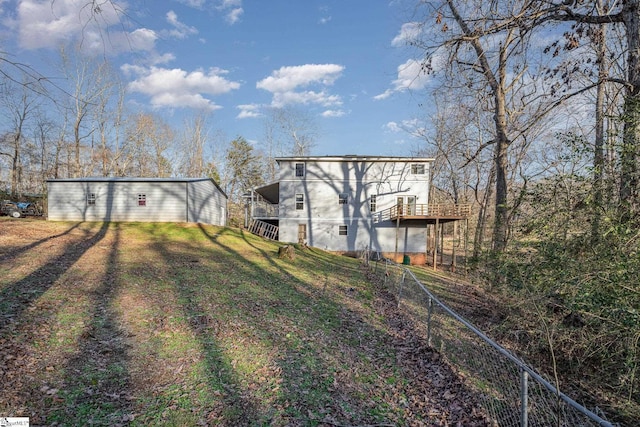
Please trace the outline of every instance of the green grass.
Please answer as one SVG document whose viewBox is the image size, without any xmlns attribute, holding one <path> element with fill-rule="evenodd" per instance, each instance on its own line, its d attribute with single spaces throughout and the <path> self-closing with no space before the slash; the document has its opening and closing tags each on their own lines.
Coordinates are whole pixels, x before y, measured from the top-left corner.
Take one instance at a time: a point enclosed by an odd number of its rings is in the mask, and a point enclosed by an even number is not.
<svg viewBox="0 0 640 427">
<path fill-rule="evenodd" d="M 278 245 L 235 229 L 175 224 L 73 224 L 38 222 L 39 232 L 23 244 L 34 248 L 20 252 L 20 244 L 13 242 L 7 250 L 18 250 L 10 265 L 24 267 L 24 273 L 0 280 L 0 293 L 6 298 L 3 307 L 12 317 L 11 328 L 0 329 L 0 339 L 23 350 L 29 365 L 20 369 L 25 379 L 7 384 L 16 393 L 13 399 L 0 400 L 0 414 L 23 414 L 42 424 L 93 425 L 319 425 L 324 419 L 342 423 L 407 423 L 404 395 L 388 393 L 389 384 L 400 389 L 409 382 L 396 367 L 395 353 L 388 348 L 389 333 L 383 317 L 374 310 L 375 289 L 367 280 L 357 260 L 312 249 L 297 249 L 294 261 L 277 259 Z M 46 240 L 51 250 L 33 266 L 33 252 Z M 72 229 L 64 238 L 50 238 L 61 230 Z M 51 395 L 39 390 L 44 386 L 59 390 Z M 10 270 L 9 261 L 0 263 L 0 270 Z M 19 284 L 28 284 L 32 293 L 27 295 Z M 35 309 L 17 308 L 20 303 Z"/>
</svg>

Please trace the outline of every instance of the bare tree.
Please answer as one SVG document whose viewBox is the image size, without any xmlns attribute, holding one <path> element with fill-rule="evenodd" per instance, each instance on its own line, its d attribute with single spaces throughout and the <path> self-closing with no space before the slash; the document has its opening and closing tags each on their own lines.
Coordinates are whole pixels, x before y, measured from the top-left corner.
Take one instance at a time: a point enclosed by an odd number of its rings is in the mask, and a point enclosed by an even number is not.
<svg viewBox="0 0 640 427">
<path fill-rule="evenodd" d="M 440 2 L 426 2 L 422 4 L 425 11 L 421 23 L 424 29 L 423 37 L 412 41 L 413 45 L 423 50 L 425 54 L 422 64 L 423 72 L 448 71 L 445 75 L 449 81 L 457 82 L 456 90 L 465 91 L 475 97 L 475 108 L 491 115 L 493 123 L 488 138 L 471 153 L 470 160 L 488 148 L 492 148 L 495 176 L 495 210 L 493 240 L 493 249 L 499 253 L 505 249 L 509 236 L 509 224 L 513 206 L 510 200 L 510 178 L 518 168 L 512 161 L 520 159 L 532 140 L 525 138 L 531 129 L 537 126 L 549 110 L 548 94 L 531 69 L 528 56 L 529 43 L 534 27 L 525 24 L 537 18 L 542 5 L 524 0 L 512 0 L 498 3 L 494 2 L 445 0 Z"/>
<path fill-rule="evenodd" d="M 268 157 L 272 159 L 278 156 L 287 155 L 295 155 L 300 156 L 309 154 L 315 145 L 319 132 L 318 126 L 313 117 L 309 114 L 301 110 L 290 107 L 283 108 L 272 108 L 268 110 L 265 124 L 266 152 Z"/>
<path fill-rule="evenodd" d="M 170 126 L 159 118 L 147 113 L 138 113 L 132 117 L 127 130 L 127 153 L 126 166 L 124 170 L 127 174 L 140 177 L 169 177 L 172 173 L 172 166 L 168 156 L 168 150 L 174 142 L 174 133 Z"/>
<path fill-rule="evenodd" d="M 22 181 L 22 151 L 26 139 L 25 134 L 28 121 L 37 109 L 39 100 L 34 92 L 28 89 L 25 85 L 17 84 L 13 81 L 9 80 L 5 80 L 2 85 L 2 106 L 5 111 L 6 117 L 9 118 L 10 126 L 4 139 L 8 146 L 3 149 L 0 147 L 0 154 L 9 158 L 11 167 L 10 174 L 10 193 L 12 197 L 18 197 Z"/>
<path fill-rule="evenodd" d="M 69 83 L 71 96 L 70 102 L 63 107 L 70 111 L 73 118 L 71 122 L 74 147 L 73 158 L 73 176 L 78 177 L 84 175 L 83 169 L 82 152 L 83 145 L 93 134 L 102 121 L 103 125 L 105 119 L 101 118 L 96 121 L 91 119 L 106 113 L 106 108 L 115 82 L 109 64 L 99 58 L 85 56 L 77 49 L 71 52 L 63 48 L 61 51 L 62 69 Z"/>
<path fill-rule="evenodd" d="M 548 21 L 565 22 L 572 22 L 592 26 L 600 26 L 604 24 L 615 24 L 624 27 L 624 43 L 626 47 L 625 70 L 626 76 L 622 79 L 601 75 L 607 81 L 620 84 L 624 89 L 622 144 L 619 151 L 620 161 L 620 175 L 619 194 L 621 219 L 625 221 L 633 219 L 640 214 L 640 57 L 640 0 L 629 0 L 625 2 L 592 0 L 578 2 L 568 1 L 552 1 L 544 2 L 545 8 L 533 25 Z"/>
<path fill-rule="evenodd" d="M 207 116 L 202 113 L 194 116 L 192 121 L 185 121 L 183 131 L 178 146 L 177 161 L 178 163 L 177 168 L 180 174 L 187 177 L 198 177 L 207 176 L 207 164 L 205 151 L 209 137 L 208 132 Z"/>
</svg>

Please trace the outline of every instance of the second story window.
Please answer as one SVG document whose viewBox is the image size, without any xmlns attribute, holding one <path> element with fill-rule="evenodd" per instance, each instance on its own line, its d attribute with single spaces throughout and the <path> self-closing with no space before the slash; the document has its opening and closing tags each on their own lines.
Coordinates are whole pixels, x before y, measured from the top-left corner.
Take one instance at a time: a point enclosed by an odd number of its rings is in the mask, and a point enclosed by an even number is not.
<svg viewBox="0 0 640 427">
<path fill-rule="evenodd" d="M 87 196 L 87 205 L 95 205 L 96 203 L 96 197 L 95 193 L 89 193 Z"/>
<path fill-rule="evenodd" d="M 304 195 L 301 193 L 296 193 L 295 196 L 296 210 L 303 210 L 304 208 Z"/>
<path fill-rule="evenodd" d="M 375 212 L 377 209 L 377 195 L 371 195 L 370 202 L 370 210 L 371 212 Z"/>
<path fill-rule="evenodd" d="M 339 205 L 347 204 L 348 202 L 348 194 L 346 193 L 339 193 L 338 201 Z"/>
<path fill-rule="evenodd" d="M 411 174 L 416 175 L 424 175 L 425 173 L 425 165 L 423 164 L 412 164 L 411 167 Z"/>
<path fill-rule="evenodd" d="M 138 202 L 138 206 L 146 206 L 146 194 L 138 194 L 137 201 Z"/>
<path fill-rule="evenodd" d="M 295 176 L 298 177 L 304 177 L 305 175 L 305 164 L 303 163 L 296 163 L 295 166 Z"/>
</svg>

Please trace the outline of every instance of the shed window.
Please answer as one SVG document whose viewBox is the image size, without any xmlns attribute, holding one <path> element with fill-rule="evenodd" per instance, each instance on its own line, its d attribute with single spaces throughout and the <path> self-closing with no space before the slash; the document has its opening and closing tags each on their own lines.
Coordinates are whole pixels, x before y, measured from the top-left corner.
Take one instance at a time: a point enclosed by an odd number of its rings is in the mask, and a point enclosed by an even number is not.
<svg viewBox="0 0 640 427">
<path fill-rule="evenodd" d="M 370 202 L 370 210 L 371 212 L 375 212 L 377 209 L 377 195 L 371 195 Z"/>
<path fill-rule="evenodd" d="M 346 225 L 340 225 L 339 228 L 339 235 L 344 235 L 344 236 L 348 235 L 348 226 Z"/>
<path fill-rule="evenodd" d="M 303 163 L 296 163 L 295 166 L 295 176 L 298 177 L 304 177 L 305 175 L 305 164 Z"/>
<path fill-rule="evenodd" d="M 87 196 L 87 205 L 95 205 L 96 201 L 96 194 L 94 193 L 89 193 Z"/>
<path fill-rule="evenodd" d="M 425 173 L 425 165 L 423 164 L 412 164 L 411 167 L 411 174 L 418 175 L 424 175 Z"/>
<path fill-rule="evenodd" d="M 348 202 L 348 194 L 346 193 L 341 193 L 338 195 L 339 197 L 338 201 L 339 205 L 347 204 Z"/>
<path fill-rule="evenodd" d="M 138 205 L 139 206 L 146 206 L 146 194 L 138 194 L 138 199 L 137 197 Z"/>
<path fill-rule="evenodd" d="M 303 210 L 304 208 L 304 195 L 301 193 L 296 193 L 295 196 L 296 206 L 296 210 Z"/>
</svg>

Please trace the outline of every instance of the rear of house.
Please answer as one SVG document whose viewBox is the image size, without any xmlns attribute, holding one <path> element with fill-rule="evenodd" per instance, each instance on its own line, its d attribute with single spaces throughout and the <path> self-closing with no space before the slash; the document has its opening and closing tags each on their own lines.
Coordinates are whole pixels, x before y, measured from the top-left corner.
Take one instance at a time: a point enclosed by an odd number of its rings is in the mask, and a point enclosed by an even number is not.
<svg viewBox="0 0 640 427">
<path fill-rule="evenodd" d="M 260 195 L 260 202 L 252 202 L 252 217 L 278 226 L 278 240 L 288 242 L 304 242 L 312 246 L 332 251 L 351 252 L 367 249 L 385 253 L 424 253 L 427 235 L 427 221 L 402 222 L 401 226 L 383 215 L 393 207 L 406 206 L 407 211 L 429 204 L 429 169 L 433 159 L 427 158 L 369 156 L 329 156 L 323 157 L 303 156 L 277 158 L 280 170 L 278 182 L 254 190 Z"/>
<path fill-rule="evenodd" d="M 52 179 L 47 181 L 48 193 L 48 220 L 88 221 L 130 221 L 153 222 L 187 222 L 217 225 L 226 225 L 227 209 L 227 196 L 213 180 L 208 178 L 79 178 L 75 179 Z"/>
</svg>

